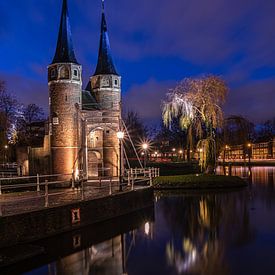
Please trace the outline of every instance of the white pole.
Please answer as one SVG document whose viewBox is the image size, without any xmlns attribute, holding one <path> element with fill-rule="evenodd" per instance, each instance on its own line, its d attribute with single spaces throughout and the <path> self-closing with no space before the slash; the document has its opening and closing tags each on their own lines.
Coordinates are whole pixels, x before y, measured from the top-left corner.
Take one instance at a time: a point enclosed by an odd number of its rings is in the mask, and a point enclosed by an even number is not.
<svg viewBox="0 0 275 275">
<path fill-rule="evenodd" d="M 40 192 L 40 185 L 39 178 L 39 174 L 37 174 L 37 192 Z"/>
</svg>

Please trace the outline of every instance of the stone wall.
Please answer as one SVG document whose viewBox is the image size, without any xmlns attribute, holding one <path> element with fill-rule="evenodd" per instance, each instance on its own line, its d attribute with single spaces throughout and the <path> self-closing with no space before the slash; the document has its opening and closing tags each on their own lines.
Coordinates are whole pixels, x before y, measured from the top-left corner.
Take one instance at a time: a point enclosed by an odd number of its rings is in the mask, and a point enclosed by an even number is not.
<svg viewBox="0 0 275 275">
<path fill-rule="evenodd" d="M 0 243 L 0 247 L 10 246 L 14 244 L 41 239 L 50 236 L 79 228 L 107 220 L 116 217 L 130 213 L 134 211 L 152 206 L 154 202 L 153 197 L 153 190 L 150 188 L 132 191 L 131 191 L 102 198 L 70 204 L 58 207 L 47 208 L 40 211 L 35 211 L 23 214 L 1 217 L 0 222 L 0 230 L 1 234 Z"/>
</svg>

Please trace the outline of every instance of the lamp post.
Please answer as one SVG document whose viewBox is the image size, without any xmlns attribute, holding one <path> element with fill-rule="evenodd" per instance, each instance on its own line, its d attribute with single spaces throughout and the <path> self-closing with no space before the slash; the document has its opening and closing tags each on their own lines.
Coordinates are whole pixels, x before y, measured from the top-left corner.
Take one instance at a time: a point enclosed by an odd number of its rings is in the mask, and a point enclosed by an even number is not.
<svg viewBox="0 0 275 275">
<path fill-rule="evenodd" d="M 144 143 L 142 144 L 142 148 L 144 151 L 144 168 L 146 168 L 146 164 L 147 152 L 149 146 L 148 143 Z"/>
<path fill-rule="evenodd" d="M 124 137 L 124 132 L 120 131 L 117 132 L 117 137 L 119 141 L 119 191 L 122 191 L 122 184 L 123 180 L 122 173 L 122 152 L 123 154 L 122 149 L 122 141 Z"/>
<path fill-rule="evenodd" d="M 248 150 L 248 163 L 250 167 L 251 161 L 251 150 L 252 144 L 250 143 L 247 144 Z"/>
</svg>

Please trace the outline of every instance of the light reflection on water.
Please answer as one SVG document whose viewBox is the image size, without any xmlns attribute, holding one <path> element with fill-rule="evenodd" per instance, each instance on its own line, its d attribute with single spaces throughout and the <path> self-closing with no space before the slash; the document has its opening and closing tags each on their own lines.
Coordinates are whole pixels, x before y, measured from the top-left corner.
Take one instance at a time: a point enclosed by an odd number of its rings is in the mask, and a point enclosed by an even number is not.
<svg viewBox="0 0 275 275">
<path fill-rule="evenodd" d="M 156 193 L 155 212 L 155 222 L 144 222 L 139 228 L 90 248 L 57 261 L 30 274 L 74 274 L 119 274 L 126 273 L 130 275 L 163 274 L 251 274 L 275 274 L 275 167 L 254 167 L 250 169 L 242 167 L 232 167 L 231 174 L 247 178 L 251 184 L 246 188 L 235 191 L 204 193 L 198 193 L 160 192 Z M 218 172 L 222 175 L 223 169 L 219 168 Z"/>
</svg>

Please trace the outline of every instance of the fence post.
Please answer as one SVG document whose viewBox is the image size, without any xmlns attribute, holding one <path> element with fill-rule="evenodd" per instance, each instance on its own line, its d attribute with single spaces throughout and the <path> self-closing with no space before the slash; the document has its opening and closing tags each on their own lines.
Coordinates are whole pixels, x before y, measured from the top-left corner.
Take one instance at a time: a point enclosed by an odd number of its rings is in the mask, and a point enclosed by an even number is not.
<svg viewBox="0 0 275 275">
<path fill-rule="evenodd" d="M 150 167 L 149 169 L 149 178 L 150 186 L 152 186 L 152 175 Z"/>
<path fill-rule="evenodd" d="M 72 173 L 72 187 L 74 190 L 75 186 L 74 173 Z"/>
<path fill-rule="evenodd" d="M 131 185 L 131 189 L 133 192 L 134 188 L 134 181 L 133 179 L 132 184 L 129 185 Z"/>
<path fill-rule="evenodd" d="M 81 199 L 83 202 L 84 198 L 84 180 L 82 177 L 81 184 Z"/>
<path fill-rule="evenodd" d="M 37 174 L 37 192 L 40 192 L 40 187 L 39 174 Z"/>
<path fill-rule="evenodd" d="M 109 195 L 113 194 L 112 193 L 112 178 L 110 178 L 109 187 Z"/>
<path fill-rule="evenodd" d="M 127 171 L 128 181 L 128 186 L 131 186 L 130 175 L 130 170 Z"/>
<path fill-rule="evenodd" d="M 134 179 L 133 170 L 132 167 L 130 173 L 132 174 L 130 176 L 132 181 L 132 185 L 134 185 Z"/>
<path fill-rule="evenodd" d="M 48 207 L 49 203 L 48 196 L 48 180 L 46 180 L 45 183 L 45 207 Z"/>
</svg>

